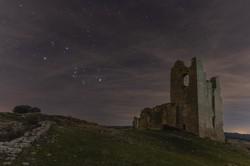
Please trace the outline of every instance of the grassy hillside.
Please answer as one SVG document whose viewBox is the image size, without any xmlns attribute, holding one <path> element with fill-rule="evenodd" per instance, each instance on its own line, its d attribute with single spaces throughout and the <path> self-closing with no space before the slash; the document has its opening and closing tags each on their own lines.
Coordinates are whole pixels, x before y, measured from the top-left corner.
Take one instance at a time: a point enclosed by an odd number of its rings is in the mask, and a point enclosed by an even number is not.
<svg viewBox="0 0 250 166">
<path fill-rule="evenodd" d="M 38 142 L 31 148 L 26 150 L 13 165 L 18 166 L 28 164 L 32 166 L 250 166 L 250 155 L 246 152 L 235 149 L 229 145 L 201 139 L 195 137 L 191 135 L 174 131 L 139 130 L 127 129 L 116 129 L 100 127 L 96 125 L 80 124 L 70 124 L 64 125 L 55 125 L 50 131 L 48 135 Z"/>
</svg>

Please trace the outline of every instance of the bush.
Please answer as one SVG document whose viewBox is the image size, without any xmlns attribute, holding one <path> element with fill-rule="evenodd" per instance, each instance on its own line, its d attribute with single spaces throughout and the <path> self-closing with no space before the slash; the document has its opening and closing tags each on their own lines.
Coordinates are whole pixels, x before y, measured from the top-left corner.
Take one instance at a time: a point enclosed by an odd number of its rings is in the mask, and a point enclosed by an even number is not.
<svg viewBox="0 0 250 166">
<path fill-rule="evenodd" d="M 38 126 L 40 121 L 41 121 L 41 117 L 40 114 L 34 113 L 32 114 L 27 114 L 24 119 L 24 123 L 26 126 L 33 127 L 31 126 L 36 127 Z"/>
<path fill-rule="evenodd" d="M 39 113 L 42 111 L 40 109 L 36 107 L 32 107 L 28 105 L 19 105 L 21 106 L 16 106 L 13 110 L 14 113 L 22 114 L 31 113 Z"/>
</svg>

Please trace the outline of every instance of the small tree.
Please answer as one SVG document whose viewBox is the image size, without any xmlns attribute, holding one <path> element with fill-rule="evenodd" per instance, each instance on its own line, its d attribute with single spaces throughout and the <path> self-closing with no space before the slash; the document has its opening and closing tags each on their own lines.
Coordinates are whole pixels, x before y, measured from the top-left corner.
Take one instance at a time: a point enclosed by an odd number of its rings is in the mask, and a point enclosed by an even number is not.
<svg viewBox="0 0 250 166">
<path fill-rule="evenodd" d="M 16 106 L 13 110 L 14 113 L 22 114 L 31 113 L 39 113 L 42 111 L 40 109 L 36 107 L 32 107 L 28 105 L 18 105 L 20 106 Z"/>
</svg>

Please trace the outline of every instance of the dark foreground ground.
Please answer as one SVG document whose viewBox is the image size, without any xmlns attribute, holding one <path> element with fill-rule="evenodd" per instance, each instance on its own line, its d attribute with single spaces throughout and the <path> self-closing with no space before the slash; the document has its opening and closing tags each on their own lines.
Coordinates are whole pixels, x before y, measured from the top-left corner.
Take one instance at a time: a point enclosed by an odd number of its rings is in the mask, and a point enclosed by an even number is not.
<svg viewBox="0 0 250 166">
<path fill-rule="evenodd" d="M 128 128 L 121 128 L 117 129 L 101 127 L 93 124 L 83 123 L 76 122 L 72 123 L 68 121 L 57 121 L 57 124 L 54 125 L 47 135 L 37 142 L 30 148 L 25 150 L 17 160 L 11 165 L 18 166 L 24 165 L 39 166 L 250 166 L 250 156 L 247 151 L 237 149 L 228 144 L 224 144 L 198 138 L 188 134 L 175 131 L 140 130 L 136 130 Z"/>
</svg>

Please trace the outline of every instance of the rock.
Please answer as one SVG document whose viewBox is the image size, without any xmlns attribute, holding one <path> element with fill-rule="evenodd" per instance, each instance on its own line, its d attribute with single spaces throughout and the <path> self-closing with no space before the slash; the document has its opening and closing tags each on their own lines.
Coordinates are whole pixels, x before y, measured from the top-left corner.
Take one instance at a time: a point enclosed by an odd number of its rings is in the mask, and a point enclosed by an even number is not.
<svg viewBox="0 0 250 166">
<path fill-rule="evenodd" d="M 235 164 L 229 163 L 225 166 L 238 166 Z"/>
<path fill-rule="evenodd" d="M 3 166 L 7 166 L 12 164 L 12 162 L 8 162 L 10 161 L 6 162 L 3 162 Z"/>
<path fill-rule="evenodd" d="M 47 157 L 51 157 L 52 155 L 53 154 L 49 153 L 48 152 Z"/>
<path fill-rule="evenodd" d="M 17 158 L 13 157 L 8 157 L 4 160 L 11 161 L 13 161 Z"/>
<path fill-rule="evenodd" d="M 31 152 L 31 155 L 36 155 L 38 153 L 34 152 Z"/>
<path fill-rule="evenodd" d="M 32 130 L 25 133 L 24 136 L 10 141 L 8 142 L 0 142 L 0 153 L 7 157 L 2 158 L 6 160 L 7 161 L 2 164 L 6 165 L 11 165 L 11 161 L 15 160 L 18 154 L 20 154 L 23 150 L 23 149 L 31 146 L 33 142 L 37 140 L 49 130 L 52 124 L 51 122 L 47 121 L 42 121 L 44 122 L 40 122 L 40 127 L 38 127 Z M 30 165 L 29 163 L 25 162 L 21 165 Z M 51 157 L 51 154 L 50 155 Z"/>
<path fill-rule="evenodd" d="M 25 166 L 29 166 L 31 164 L 27 162 L 22 162 L 22 165 Z"/>
</svg>

